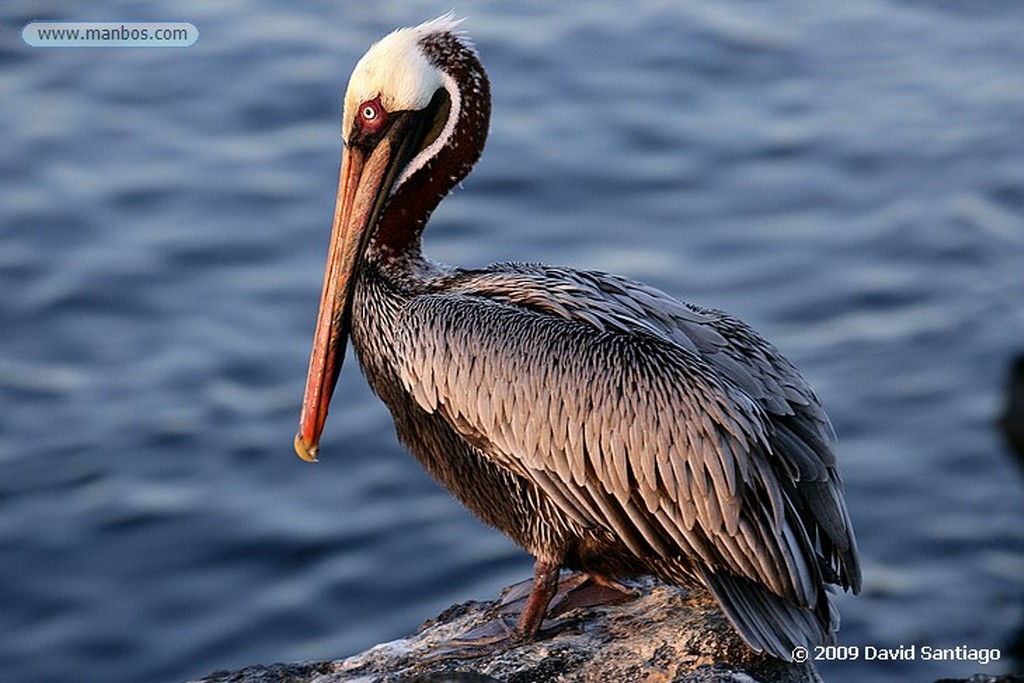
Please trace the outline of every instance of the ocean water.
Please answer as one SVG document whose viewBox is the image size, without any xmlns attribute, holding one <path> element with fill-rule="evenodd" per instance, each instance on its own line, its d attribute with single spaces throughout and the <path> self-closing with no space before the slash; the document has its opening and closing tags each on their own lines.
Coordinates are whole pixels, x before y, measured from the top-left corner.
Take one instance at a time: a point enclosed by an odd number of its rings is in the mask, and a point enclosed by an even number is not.
<svg viewBox="0 0 1024 683">
<path fill-rule="evenodd" d="M 177 681 L 259 662 L 337 658 L 404 634 L 455 601 L 487 598 L 530 573 L 531 558 L 460 509 L 397 444 L 388 413 L 369 392 L 352 359 L 345 365 L 317 466 L 304 465 L 291 452 L 338 179 L 340 98 L 354 62 L 381 34 L 449 11 L 451 3 L 221 2 L 67 4 L 13 0 L 0 9 L 0 658 L 0 679 L 15 681 Z M 483 1 L 458 7 L 491 75 L 495 109 L 485 158 L 432 218 L 425 249 L 437 260 L 475 267 L 499 260 L 540 261 L 626 273 L 692 302 L 726 309 L 753 324 L 802 368 L 831 414 L 866 573 L 863 595 L 842 598 L 842 645 L 1002 648 L 999 662 L 824 662 L 826 680 L 914 681 L 1024 668 L 1007 658 L 1024 618 L 1024 481 L 993 428 L 1010 359 L 1024 346 L 1024 8 L 1014 1 L 795 0 L 576 4 Z M 200 30 L 200 40 L 188 49 L 40 49 L 24 45 L 20 28 L 33 19 L 189 21 Z"/>
</svg>

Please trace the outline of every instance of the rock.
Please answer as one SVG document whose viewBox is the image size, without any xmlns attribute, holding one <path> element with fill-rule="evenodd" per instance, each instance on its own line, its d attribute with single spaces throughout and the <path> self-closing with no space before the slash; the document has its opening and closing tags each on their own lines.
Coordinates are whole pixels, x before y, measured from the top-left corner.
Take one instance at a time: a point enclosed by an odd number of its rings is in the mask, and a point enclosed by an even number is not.
<svg viewBox="0 0 1024 683">
<path fill-rule="evenodd" d="M 540 683 L 555 680 L 567 683 L 821 683 L 812 664 L 790 664 L 751 651 L 736 634 L 709 594 L 697 589 L 687 590 L 646 579 L 627 582 L 640 596 L 620 604 L 578 608 L 545 623 L 545 638 L 478 658 L 466 659 L 440 659 L 439 653 L 451 639 L 496 621 L 501 615 L 512 624 L 524 590 L 506 589 L 504 600 L 465 603 L 449 609 L 423 625 L 415 635 L 376 646 L 364 652 L 340 661 L 247 668 L 237 672 L 216 672 L 196 683 Z"/>
<path fill-rule="evenodd" d="M 252 666 L 236 671 L 215 671 L 202 679 L 202 683 L 306 683 L 315 679 L 320 675 L 332 672 L 334 667 L 332 662 L 261 665 Z"/>
</svg>

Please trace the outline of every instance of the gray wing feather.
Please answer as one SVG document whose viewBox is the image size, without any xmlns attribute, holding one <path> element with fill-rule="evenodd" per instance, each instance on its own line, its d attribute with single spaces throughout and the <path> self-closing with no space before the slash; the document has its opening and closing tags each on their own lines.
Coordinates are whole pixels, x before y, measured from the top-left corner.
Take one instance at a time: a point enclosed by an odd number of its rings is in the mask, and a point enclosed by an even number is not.
<svg viewBox="0 0 1024 683">
<path fill-rule="evenodd" d="M 832 439 L 831 427 L 819 401 L 795 368 L 776 349 L 740 320 L 720 311 L 683 303 L 653 287 L 619 276 L 595 271 L 581 271 L 535 264 L 504 263 L 481 271 L 459 271 L 454 282 L 446 282 L 450 290 L 533 308 L 565 319 L 587 321 L 597 330 L 645 331 L 670 341 L 701 358 L 770 413 L 778 415 L 797 415 L 819 426 L 826 439 Z"/>
<path fill-rule="evenodd" d="M 485 454 L 518 474 L 532 479 L 579 525 L 610 529 L 637 555 L 651 549 L 662 555 L 689 551 L 710 567 L 721 567 L 758 581 L 809 606 L 820 600 L 820 577 L 858 590 L 860 579 L 856 548 L 830 443 L 834 435 L 820 404 L 794 367 L 744 323 L 718 311 L 683 304 L 654 289 L 615 275 L 505 263 L 485 271 L 461 271 L 443 283 L 444 294 L 416 297 L 400 318 L 396 349 L 401 378 L 423 408 L 441 412 L 465 435 L 490 444 Z"/>
<path fill-rule="evenodd" d="M 660 301 L 648 293 L 638 298 L 626 280 L 612 279 L 608 287 L 634 297 L 630 306 L 589 308 L 586 316 L 571 308 L 583 285 L 558 290 L 571 298 L 553 304 L 538 291 L 509 289 L 510 276 L 502 286 L 488 280 L 486 287 L 413 298 L 400 315 L 395 338 L 400 380 L 425 410 L 441 412 L 453 427 L 500 465 L 532 480 L 579 524 L 611 530 L 637 555 L 698 556 L 707 564 L 760 582 L 812 608 L 820 591 L 813 543 L 795 507 L 793 482 L 779 485 L 780 469 L 770 463 L 788 457 L 773 450 L 765 404 L 717 373 L 693 348 L 710 347 L 732 359 L 726 338 L 697 312 L 685 309 L 677 316 L 701 331 L 685 334 L 690 343 L 678 344 L 648 324 L 631 326 L 632 316 Z M 811 508 L 830 522 L 822 526 L 836 547 L 848 546 L 849 529 L 840 498 L 819 494 Z M 802 476 L 806 453 L 787 468 Z M 779 384 L 743 378 L 756 389 Z M 814 419 L 816 402 L 796 392 L 812 409 L 804 411 Z M 836 482 L 830 480 L 821 494 L 829 492 Z"/>
<path fill-rule="evenodd" d="M 713 371 L 759 405 L 778 429 L 781 444 L 779 462 L 796 480 L 828 482 L 830 490 L 842 488 L 831 444 L 835 436 L 820 402 L 794 366 L 779 352 L 742 321 L 720 311 L 685 304 L 656 289 L 621 276 L 531 264 L 498 264 L 487 270 L 462 272 L 455 290 L 533 308 L 571 320 L 587 320 L 595 329 L 650 333 L 700 357 Z M 840 499 L 840 505 L 815 511 L 852 568 L 858 563 L 848 517 Z M 733 459 L 742 479 L 746 477 L 746 459 Z M 850 576 L 854 586 L 859 584 L 859 576 Z"/>
</svg>

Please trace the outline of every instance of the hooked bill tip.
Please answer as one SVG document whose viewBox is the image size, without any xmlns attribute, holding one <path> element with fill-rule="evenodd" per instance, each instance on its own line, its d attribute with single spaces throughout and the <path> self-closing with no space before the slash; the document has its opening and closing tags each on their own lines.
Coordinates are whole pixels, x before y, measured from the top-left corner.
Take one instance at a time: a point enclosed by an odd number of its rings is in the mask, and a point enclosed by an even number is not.
<svg viewBox="0 0 1024 683">
<path fill-rule="evenodd" d="M 301 433 L 297 433 L 294 440 L 294 448 L 297 455 L 303 460 L 307 462 L 317 462 L 318 444 L 307 444 Z"/>
</svg>

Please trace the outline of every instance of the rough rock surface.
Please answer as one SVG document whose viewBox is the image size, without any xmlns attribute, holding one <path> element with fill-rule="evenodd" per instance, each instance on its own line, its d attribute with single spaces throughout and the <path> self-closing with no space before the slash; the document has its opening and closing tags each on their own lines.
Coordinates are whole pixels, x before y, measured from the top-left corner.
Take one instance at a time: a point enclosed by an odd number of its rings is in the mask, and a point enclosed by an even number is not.
<svg viewBox="0 0 1024 683">
<path fill-rule="evenodd" d="M 376 646 L 360 654 L 333 662 L 256 666 L 233 672 L 216 672 L 196 683 L 421 683 L 461 682 L 541 683 L 548 680 L 569 683 L 821 683 L 811 664 L 789 664 L 752 652 L 735 633 L 710 596 L 699 590 L 688 591 L 646 579 L 628 583 L 640 596 L 617 605 L 577 608 L 544 623 L 543 639 L 476 658 L 441 658 L 447 641 L 503 618 L 511 624 L 522 604 L 522 586 L 508 589 L 503 600 L 465 603 L 451 608 L 423 625 L 416 635 Z"/>
</svg>

